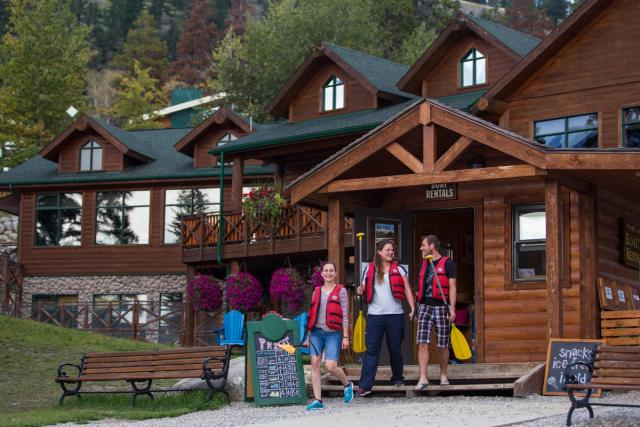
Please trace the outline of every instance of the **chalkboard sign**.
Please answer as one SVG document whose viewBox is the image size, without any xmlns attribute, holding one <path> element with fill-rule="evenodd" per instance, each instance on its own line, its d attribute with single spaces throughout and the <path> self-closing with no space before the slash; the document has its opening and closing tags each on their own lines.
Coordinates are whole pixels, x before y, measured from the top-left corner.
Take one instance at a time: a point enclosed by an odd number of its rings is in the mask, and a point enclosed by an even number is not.
<svg viewBox="0 0 640 427">
<path fill-rule="evenodd" d="M 603 340 L 555 339 L 550 339 L 548 348 L 545 371 L 543 393 L 545 395 L 565 395 L 566 393 L 563 388 L 566 381 L 565 374 L 565 370 L 571 363 L 578 362 L 590 363 L 599 345 L 603 344 Z M 571 373 L 575 375 L 580 383 L 588 383 L 591 379 L 587 368 L 583 366 L 577 366 L 571 369 Z"/>
<path fill-rule="evenodd" d="M 251 388 L 247 393 L 247 397 L 253 397 L 256 406 L 295 404 L 306 404 L 306 389 L 300 351 L 297 347 L 293 355 L 278 347 L 279 344 L 299 345 L 298 330 L 298 323 L 293 320 L 285 320 L 273 314 L 267 316 L 261 321 L 247 323 L 247 371 L 250 370 Z M 245 383 L 249 384 L 249 378 Z"/>
</svg>

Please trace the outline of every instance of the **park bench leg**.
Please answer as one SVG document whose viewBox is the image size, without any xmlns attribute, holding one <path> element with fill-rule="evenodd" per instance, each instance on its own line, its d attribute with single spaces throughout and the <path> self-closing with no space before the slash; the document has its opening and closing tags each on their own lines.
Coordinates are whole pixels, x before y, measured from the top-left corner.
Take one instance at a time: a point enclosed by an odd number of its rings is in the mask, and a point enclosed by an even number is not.
<svg viewBox="0 0 640 427">
<path fill-rule="evenodd" d="M 60 385 L 62 389 L 63 393 L 59 400 L 59 405 L 63 405 L 63 404 L 65 397 L 70 396 L 76 396 L 80 399 L 81 398 L 80 391 L 80 389 L 82 384 L 81 380 L 77 382 L 71 383 L 59 382 Z M 67 384 L 71 384 L 75 386 L 72 390 L 67 388 Z"/>
<path fill-rule="evenodd" d="M 136 398 L 140 395 L 147 395 L 153 400 L 155 400 L 150 390 L 152 385 L 152 380 L 146 380 L 146 385 L 142 388 L 138 387 L 137 383 L 145 383 L 143 381 L 128 380 L 132 388 L 132 407 L 135 407 Z"/>
<path fill-rule="evenodd" d="M 571 401 L 571 406 L 567 415 L 566 425 L 570 427 L 571 423 L 572 415 L 575 409 L 584 408 L 588 410 L 590 418 L 594 418 L 594 415 L 592 407 L 589 402 L 592 391 L 591 389 L 587 391 L 586 395 L 582 399 L 577 399 L 574 394 L 574 390 L 568 390 L 568 395 Z"/>
<path fill-rule="evenodd" d="M 224 387 L 224 384 L 226 384 L 226 381 L 223 382 L 223 386 L 221 387 L 217 387 L 215 386 L 210 378 L 205 378 L 205 380 L 209 389 L 207 395 L 206 401 L 210 401 L 212 399 L 214 392 L 219 391 L 223 393 L 224 393 L 227 404 L 228 403 L 232 402 L 228 393 Z"/>
</svg>

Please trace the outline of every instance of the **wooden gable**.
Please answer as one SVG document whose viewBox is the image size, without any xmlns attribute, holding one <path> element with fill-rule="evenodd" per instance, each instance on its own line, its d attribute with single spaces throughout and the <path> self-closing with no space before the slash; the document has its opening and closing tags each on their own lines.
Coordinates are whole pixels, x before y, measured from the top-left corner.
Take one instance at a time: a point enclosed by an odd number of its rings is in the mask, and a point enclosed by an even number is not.
<svg viewBox="0 0 640 427">
<path fill-rule="evenodd" d="M 80 171 L 80 151 L 83 146 L 90 141 L 94 141 L 100 145 L 102 149 L 102 171 L 122 171 L 124 167 L 124 156 L 122 152 L 115 147 L 112 143 L 96 132 L 89 131 L 82 134 L 70 138 L 59 151 L 57 163 L 60 173 L 74 173 Z"/>
</svg>

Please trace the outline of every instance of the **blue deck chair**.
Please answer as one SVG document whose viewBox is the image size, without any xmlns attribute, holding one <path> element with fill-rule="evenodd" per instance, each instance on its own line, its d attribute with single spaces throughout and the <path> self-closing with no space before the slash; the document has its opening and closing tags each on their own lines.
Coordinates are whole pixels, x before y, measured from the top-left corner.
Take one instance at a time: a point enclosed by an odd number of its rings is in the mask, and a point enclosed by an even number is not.
<svg viewBox="0 0 640 427">
<path fill-rule="evenodd" d="M 245 346 L 245 339 L 243 335 L 245 315 L 236 310 L 232 310 L 224 315 L 224 321 L 223 328 L 216 329 L 215 332 L 217 336 L 217 341 L 219 345 L 236 345 Z"/>
<path fill-rule="evenodd" d="M 300 344 L 304 343 L 307 334 L 308 314 L 307 312 L 303 312 L 296 316 L 292 319 L 298 322 L 299 330 Z M 301 347 L 300 350 L 302 354 L 309 354 L 309 348 L 305 347 Z"/>
</svg>

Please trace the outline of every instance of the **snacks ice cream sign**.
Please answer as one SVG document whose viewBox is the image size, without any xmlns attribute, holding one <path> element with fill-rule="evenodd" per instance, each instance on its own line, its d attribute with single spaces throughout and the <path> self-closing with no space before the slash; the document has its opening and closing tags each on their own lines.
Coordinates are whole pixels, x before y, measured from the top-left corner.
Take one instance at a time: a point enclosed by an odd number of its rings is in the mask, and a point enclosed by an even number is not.
<svg viewBox="0 0 640 427">
<path fill-rule="evenodd" d="M 427 186 L 425 194 L 426 200 L 453 200 L 457 199 L 457 184 L 453 183 L 443 183 L 441 184 L 431 184 Z"/>
</svg>

